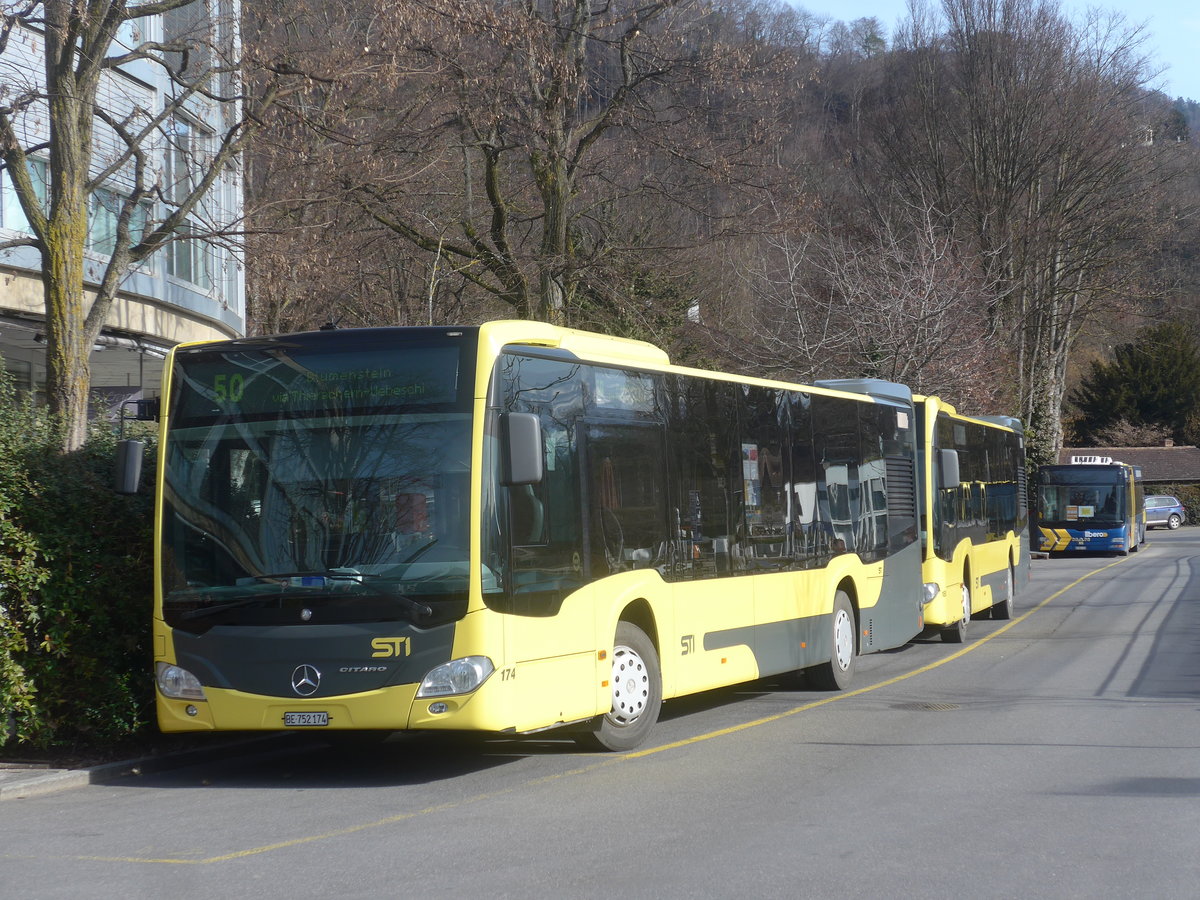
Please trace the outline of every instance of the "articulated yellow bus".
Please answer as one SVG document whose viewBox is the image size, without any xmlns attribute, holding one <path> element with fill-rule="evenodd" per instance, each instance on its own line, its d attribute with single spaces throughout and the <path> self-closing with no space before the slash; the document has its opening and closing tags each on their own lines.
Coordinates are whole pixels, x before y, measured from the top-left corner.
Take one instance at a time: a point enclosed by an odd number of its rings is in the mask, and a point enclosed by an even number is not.
<svg viewBox="0 0 1200 900">
<path fill-rule="evenodd" d="M 859 654 L 902 645 L 921 631 L 923 604 L 917 492 L 918 417 L 909 389 L 879 380 L 806 387 L 680 368 L 651 345 L 528 322 L 494 322 L 480 327 L 339 330 L 177 347 L 164 374 L 156 529 L 155 647 L 158 721 L 163 730 L 470 730 L 522 734 L 558 727 L 599 749 L 630 749 L 646 739 L 664 699 L 800 669 L 819 687 L 845 688 Z"/>
<path fill-rule="evenodd" d="M 970 618 L 981 613 L 1002 620 L 1012 617 L 1015 593 L 1028 583 L 1030 562 L 1029 524 L 1026 501 L 1027 485 L 1023 429 L 1019 419 L 1004 417 L 970 417 L 958 414 L 954 407 L 936 397 L 916 396 L 921 465 L 920 472 L 925 626 L 950 642 L 964 642 Z"/>
</svg>

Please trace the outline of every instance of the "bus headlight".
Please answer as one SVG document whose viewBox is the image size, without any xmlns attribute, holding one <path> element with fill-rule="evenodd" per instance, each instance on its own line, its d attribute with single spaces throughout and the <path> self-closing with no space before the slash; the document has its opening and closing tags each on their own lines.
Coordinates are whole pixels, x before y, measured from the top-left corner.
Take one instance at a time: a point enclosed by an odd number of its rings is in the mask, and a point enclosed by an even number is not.
<svg viewBox="0 0 1200 900">
<path fill-rule="evenodd" d="M 494 665 L 488 657 L 473 656 L 454 660 L 436 667 L 425 676 L 417 692 L 417 697 L 421 698 L 470 693 L 478 688 L 494 672 Z"/>
<path fill-rule="evenodd" d="M 166 698 L 177 699 L 206 700 L 202 685 L 194 675 L 181 667 L 163 662 L 157 662 L 156 667 L 156 682 L 159 690 Z"/>
<path fill-rule="evenodd" d="M 924 603 L 929 604 L 938 597 L 941 591 L 940 585 L 936 583 L 924 583 Z"/>
</svg>

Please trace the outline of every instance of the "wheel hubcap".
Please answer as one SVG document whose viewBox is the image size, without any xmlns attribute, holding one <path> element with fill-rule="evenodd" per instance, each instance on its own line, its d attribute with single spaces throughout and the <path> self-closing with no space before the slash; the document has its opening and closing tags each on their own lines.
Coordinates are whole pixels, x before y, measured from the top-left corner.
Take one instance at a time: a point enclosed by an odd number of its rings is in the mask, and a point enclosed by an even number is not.
<svg viewBox="0 0 1200 900">
<path fill-rule="evenodd" d="M 614 648 L 612 680 L 611 678 L 613 703 L 609 719 L 619 725 L 628 725 L 635 721 L 645 709 L 650 695 L 650 679 L 645 663 L 635 651 L 628 647 L 620 646 Z"/>
<path fill-rule="evenodd" d="M 971 615 L 971 597 L 969 588 L 965 583 L 962 587 L 962 622 L 964 626 L 970 621 Z"/>
<path fill-rule="evenodd" d="M 839 609 L 836 613 L 834 623 L 834 639 L 835 659 L 839 669 L 844 670 L 848 668 L 853 657 L 854 643 L 853 627 L 849 615 L 843 610 Z"/>
</svg>

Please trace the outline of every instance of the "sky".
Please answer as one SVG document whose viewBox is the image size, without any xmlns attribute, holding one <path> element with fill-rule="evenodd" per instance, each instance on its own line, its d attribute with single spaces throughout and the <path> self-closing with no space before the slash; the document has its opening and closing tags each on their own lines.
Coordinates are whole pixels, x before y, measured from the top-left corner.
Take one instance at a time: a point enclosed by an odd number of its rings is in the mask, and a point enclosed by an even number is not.
<svg viewBox="0 0 1200 900">
<path fill-rule="evenodd" d="M 1152 59 L 1153 67 L 1164 71 L 1148 85 L 1160 89 L 1172 100 L 1179 96 L 1200 102 L 1200 3 L 1195 0 L 1092 0 L 1083 2 L 1060 0 L 1061 7 L 1068 17 L 1076 18 L 1089 7 L 1120 12 L 1131 25 L 1146 25 L 1145 54 Z M 890 33 L 897 21 L 907 16 L 907 0 L 791 0 L 794 4 L 812 13 L 847 22 L 866 17 L 876 17 Z"/>
</svg>

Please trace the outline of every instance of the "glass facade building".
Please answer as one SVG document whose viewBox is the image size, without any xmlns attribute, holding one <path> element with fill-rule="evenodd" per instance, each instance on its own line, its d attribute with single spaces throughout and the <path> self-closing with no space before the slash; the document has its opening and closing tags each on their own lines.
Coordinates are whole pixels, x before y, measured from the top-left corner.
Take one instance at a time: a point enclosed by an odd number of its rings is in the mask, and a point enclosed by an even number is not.
<svg viewBox="0 0 1200 900">
<path fill-rule="evenodd" d="M 202 237 L 228 228 L 242 216 L 242 178 L 240 166 L 227 167 L 173 240 L 126 276 L 91 356 L 93 392 L 102 408 L 157 393 L 165 351 L 181 342 L 239 337 L 245 332 L 244 266 L 240 251 L 229 241 L 216 242 Z M 104 72 L 98 98 L 105 111 L 118 120 L 146 112 L 171 112 L 143 145 L 151 152 L 144 182 L 157 184 L 156 200 L 140 203 L 130 222 L 134 237 L 163 219 L 190 189 L 237 111 L 198 92 L 183 103 L 175 100 L 182 88 L 156 60 L 137 60 Z M 0 357 L 18 389 L 41 397 L 45 383 L 45 309 L 41 277 L 41 256 L 33 247 L 23 246 L 0 251 Z M 190 54 L 188 72 L 200 65 L 218 66 L 237 57 L 236 3 L 199 1 L 167 15 L 126 22 L 108 56 L 115 56 L 148 41 L 167 42 L 185 39 L 205 51 Z M 85 265 L 85 291 L 99 283 L 114 247 L 118 211 L 133 189 L 133 166 L 113 166 L 123 148 L 115 132 L 97 118 L 92 161 L 93 175 L 114 169 L 91 194 Z M 39 90 L 44 79 L 42 36 L 35 31 L 17 27 L 0 60 L 3 81 Z M 0 244 L 29 234 L 30 229 L 7 172 L 0 172 Z M 35 105 L 14 121 L 24 147 L 44 145 L 49 136 L 44 107 Z M 45 191 L 48 178 L 46 150 L 31 152 L 29 166 L 34 183 Z M 232 75 L 212 75 L 212 82 L 221 89 Z"/>
</svg>

